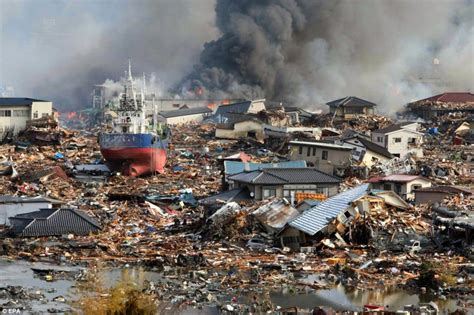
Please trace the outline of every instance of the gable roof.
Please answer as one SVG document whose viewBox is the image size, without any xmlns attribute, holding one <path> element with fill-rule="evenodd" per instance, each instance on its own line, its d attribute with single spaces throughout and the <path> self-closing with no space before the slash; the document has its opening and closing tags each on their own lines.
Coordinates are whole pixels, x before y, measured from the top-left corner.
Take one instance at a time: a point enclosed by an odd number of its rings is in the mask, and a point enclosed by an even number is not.
<svg viewBox="0 0 474 315">
<path fill-rule="evenodd" d="M 372 102 L 353 96 L 349 96 L 342 98 L 326 103 L 329 107 L 340 107 L 338 106 L 347 107 L 372 107 L 376 106 L 376 104 Z"/>
<path fill-rule="evenodd" d="M 256 171 L 237 174 L 229 177 L 230 180 L 253 184 L 266 184 L 270 185 L 287 184 L 334 183 L 340 183 L 341 179 L 335 176 L 323 172 L 314 168 L 269 168 Z"/>
<path fill-rule="evenodd" d="M 298 160 L 294 161 L 290 161 L 274 163 L 247 163 L 236 161 L 224 161 L 224 169 L 226 174 L 232 175 L 244 172 L 246 167 L 248 171 L 255 171 L 260 169 L 269 168 L 306 168 L 306 161 L 302 160 Z"/>
<path fill-rule="evenodd" d="M 363 137 L 359 136 L 348 138 L 344 140 L 355 139 L 356 139 L 368 150 L 390 159 L 394 157 L 393 156 L 386 148 L 379 145 Z"/>
<path fill-rule="evenodd" d="M 406 128 L 402 128 L 404 127 L 413 124 L 417 123 L 415 122 L 401 122 L 403 123 L 399 123 L 391 125 L 387 127 L 372 131 L 375 133 L 386 134 L 401 130 L 405 130 L 417 133 L 416 131 L 410 130 Z"/>
<path fill-rule="evenodd" d="M 336 217 L 340 213 L 349 207 L 351 202 L 367 194 L 367 191 L 369 184 L 364 184 L 338 194 L 325 200 L 316 206 L 307 210 L 288 224 L 290 226 L 310 235 L 314 235 L 328 225 L 328 223 Z"/>
<path fill-rule="evenodd" d="M 0 106 L 21 106 L 30 105 L 34 102 L 49 102 L 49 101 L 37 99 L 29 98 L 8 97 L 0 97 Z"/>
<path fill-rule="evenodd" d="M 247 187 L 239 187 L 241 188 L 237 188 L 219 193 L 215 195 L 199 200 L 199 203 L 202 204 L 207 205 L 216 203 L 220 201 L 222 201 L 226 203 L 232 201 L 236 202 L 244 200 L 252 200 L 252 198 L 250 194 L 250 192 Z"/>
<path fill-rule="evenodd" d="M 423 102 L 430 102 L 463 103 L 467 103 L 474 102 L 474 94 L 469 92 L 447 92 L 440 94 L 427 98 L 414 102 L 412 103 Z"/>
<path fill-rule="evenodd" d="M 101 229 L 100 225 L 97 221 L 80 210 L 70 209 L 41 209 L 37 211 L 21 214 L 8 218 L 13 226 L 13 230 L 15 234 L 27 237 L 32 236 L 38 237 L 43 236 L 57 236 L 72 233 L 78 235 L 86 235 L 91 232 L 95 232 Z"/>
<path fill-rule="evenodd" d="M 250 107 L 252 102 L 250 101 L 245 101 L 243 102 L 236 103 L 225 105 L 220 105 L 216 111 L 215 114 L 216 115 L 226 116 L 226 114 L 233 113 L 244 113 L 248 111 Z"/>
<path fill-rule="evenodd" d="M 159 115 L 165 118 L 168 118 L 186 116 L 200 114 L 211 113 L 212 111 L 210 108 L 206 107 L 197 107 L 195 108 L 186 108 L 175 110 L 167 111 L 163 111 L 159 112 Z"/>
</svg>

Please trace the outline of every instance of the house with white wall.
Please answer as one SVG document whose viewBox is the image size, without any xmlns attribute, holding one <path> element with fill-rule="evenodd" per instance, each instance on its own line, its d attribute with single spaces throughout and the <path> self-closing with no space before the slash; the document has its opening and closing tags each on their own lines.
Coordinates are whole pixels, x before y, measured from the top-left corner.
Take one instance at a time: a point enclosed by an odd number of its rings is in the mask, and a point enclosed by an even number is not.
<svg viewBox="0 0 474 315">
<path fill-rule="evenodd" d="M 344 146 L 352 148 L 352 160 L 356 163 L 361 166 L 372 167 L 374 164 L 387 162 L 393 158 L 393 156 L 386 148 L 379 145 L 373 142 L 362 136 L 355 136 L 336 141 L 338 143 Z"/>
<path fill-rule="evenodd" d="M 376 143 L 376 144 L 386 148 L 393 156 L 401 158 L 405 157 L 406 155 L 410 153 L 417 157 L 423 157 L 423 151 L 421 145 L 423 142 L 423 133 L 419 132 L 419 124 L 415 122 L 404 122 L 406 123 L 395 124 L 382 129 L 379 129 L 372 132 L 372 142 Z"/>
<path fill-rule="evenodd" d="M 53 107 L 52 102 L 48 101 L 29 98 L 5 97 L 0 97 L 0 136 L 5 133 L 11 131 L 15 135 L 26 127 L 28 119 L 30 120 L 53 115 Z"/>
<path fill-rule="evenodd" d="M 64 202 L 50 198 L 46 197 L 39 196 L 35 197 L 20 197 L 10 196 L 4 195 L 6 196 L 0 196 L 0 225 L 11 226 L 9 218 L 17 215 L 39 210 L 42 209 L 48 209 L 57 208 L 61 206 Z"/>
<path fill-rule="evenodd" d="M 389 190 L 393 191 L 403 198 L 407 200 L 413 201 L 415 198 L 415 191 L 423 188 L 427 188 L 433 186 L 430 180 L 424 177 L 417 175 L 394 174 L 389 176 L 381 177 L 373 177 L 368 181 L 371 185 L 370 189 L 383 190 Z"/>
</svg>

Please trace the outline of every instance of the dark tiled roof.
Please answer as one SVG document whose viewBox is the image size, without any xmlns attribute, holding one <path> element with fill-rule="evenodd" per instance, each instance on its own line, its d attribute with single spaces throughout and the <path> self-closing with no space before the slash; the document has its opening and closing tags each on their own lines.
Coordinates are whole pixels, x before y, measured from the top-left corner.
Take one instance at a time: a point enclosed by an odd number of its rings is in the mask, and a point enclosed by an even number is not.
<svg viewBox="0 0 474 315">
<path fill-rule="evenodd" d="M 169 118 L 176 117 L 192 115 L 210 113 L 213 111 L 207 107 L 198 107 L 196 108 L 188 108 L 169 111 L 165 111 L 159 112 L 159 116 L 160 115 L 165 118 Z"/>
<path fill-rule="evenodd" d="M 199 203 L 204 204 L 211 204 L 215 203 L 220 200 L 225 202 L 229 202 L 233 201 L 236 202 L 244 200 L 251 200 L 252 198 L 249 191 L 247 187 L 243 187 L 241 188 L 237 188 L 219 193 L 219 194 L 214 195 L 200 200 Z"/>
<path fill-rule="evenodd" d="M 31 105 L 33 101 L 34 102 L 48 102 L 50 101 L 36 99 L 28 98 L 7 97 L 0 97 L 0 106 L 20 106 Z"/>
<path fill-rule="evenodd" d="M 424 99 L 414 102 L 412 103 L 423 102 L 444 102 L 459 103 L 463 103 L 474 102 L 474 94 L 467 92 L 445 92 L 445 93 L 437 95 Z"/>
<path fill-rule="evenodd" d="M 272 168 L 268 169 L 264 169 L 257 171 L 246 173 L 242 173 L 229 177 L 230 180 L 255 184 L 267 184 L 271 185 L 286 184 L 325 183 L 337 183 L 341 182 L 341 179 L 335 176 L 330 175 L 314 168 Z"/>
<path fill-rule="evenodd" d="M 36 237 L 45 236 L 58 236 L 66 234 L 86 235 L 92 232 L 96 232 L 101 229 L 99 223 L 85 213 L 79 210 L 69 209 L 42 209 L 38 211 L 22 214 L 9 218 L 13 226 L 14 233 L 18 235 L 28 237 L 32 236 Z"/>
<path fill-rule="evenodd" d="M 251 103 L 251 101 L 243 101 L 245 102 L 241 102 L 227 105 L 220 105 L 217 110 L 215 114 L 218 115 L 224 116 L 224 117 L 231 113 L 244 113 L 248 111 L 250 107 Z"/>
<path fill-rule="evenodd" d="M 387 149 L 381 146 L 380 146 L 373 142 L 366 139 L 366 138 L 359 136 L 354 137 L 361 142 L 364 147 L 366 147 L 366 149 L 391 159 L 393 156 Z"/>
<path fill-rule="evenodd" d="M 351 96 L 350 96 L 343 98 L 339 99 L 326 103 L 327 106 L 334 107 L 342 106 L 345 107 L 371 107 L 376 106 L 376 104 L 366 100 L 361 99 L 357 97 Z"/>
</svg>

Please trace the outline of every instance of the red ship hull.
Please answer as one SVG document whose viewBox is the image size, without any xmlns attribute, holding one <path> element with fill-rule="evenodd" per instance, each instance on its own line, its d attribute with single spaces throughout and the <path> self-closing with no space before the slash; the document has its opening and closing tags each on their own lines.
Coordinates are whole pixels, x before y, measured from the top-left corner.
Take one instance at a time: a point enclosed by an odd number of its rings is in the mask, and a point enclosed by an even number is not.
<svg viewBox="0 0 474 315">
<path fill-rule="evenodd" d="M 114 171 L 118 171 L 127 176 L 138 176 L 150 174 L 158 172 L 163 174 L 166 161 L 166 150 L 163 148 L 150 147 L 146 148 L 101 148 L 101 152 L 109 167 Z"/>
</svg>

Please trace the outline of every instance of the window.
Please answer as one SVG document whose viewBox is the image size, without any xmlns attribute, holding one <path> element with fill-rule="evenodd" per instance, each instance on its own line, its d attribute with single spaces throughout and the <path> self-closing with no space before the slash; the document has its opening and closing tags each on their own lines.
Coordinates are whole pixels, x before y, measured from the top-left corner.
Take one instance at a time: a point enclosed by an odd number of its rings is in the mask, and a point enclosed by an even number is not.
<svg viewBox="0 0 474 315">
<path fill-rule="evenodd" d="M 34 120 L 35 119 L 38 118 L 38 111 L 35 111 L 33 115 Z"/>
<path fill-rule="evenodd" d="M 14 110 L 13 112 L 13 116 L 16 117 L 28 117 L 29 115 L 29 110 Z"/>
<path fill-rule="evenodd" d="M 328 160 L 328 151 L 324 150 L 322 152 L 322 160 Z"/>
<path fill-rule="evenodd" d="M 313 154 L 311 155 L 316 156 L 316 147 L 313 147 Z"/>
<path fill-rule="evenodd" d="M 265 199 L 276 196 L 276 192 L 275 188 L 264 188 L 263 191 L 263 199 Z"/>
<path fill-rule="evenodd" d="M 325 196 L 329 196 L 329 188 L 327 187 L 321 187 L 316 189 L 316 193 L 320 194 L 324 194 Z"/>
<path fill-rule="evenodd" d="M 383 187 L 384 190 L 391 190 L 391 184 L 384 184 Z"/>
<path fill-rule="evenodd" d="M 397 138 L 393 138 L 395 144 L 396 143 L 401 143 L 402 141 L 402 139 L 398 137 Z"/>
<path fill-rule="evenodd" d="M 0 117 L 11 117 L 12 115 L 12 114 L 11 110 L 0 110 Z"/>
<path fill-rule="evenodd" d="M 382 141 L 383 143 L 383 137 L 379 136 L 377 138 L 377 142 L 381 143 Z"/>
<path fill-rule="evenodd" d="M 345 108 L 345 113 L 348 114 L 363 114 L 364 112 L 364 108 L 362 107 L 349 107 Z"/>
<path fill-rule="evenodd" d="M 301 145 L 299 148 L 299 154 L 302 155 L 303 153 L 303 148 Z"/>
<path fill-rule="evenodd" d="M 298 244 L 299 242 L 299 237 L 297 236 L 283 236 L 282 238 L 283 244 L 284 246 L 292 244 Z"/>
<path fill-rule="evenodd" d="M 309 157 L 311 153 L 311 147 L 308 147 L 307 150 L 307 156 Z"/>
<path fill-rule="evenodd" d="M 420 189 L 423 187 L 420 185 L 413 185 L 412 188 L 412 193 L 416 190 Z"/>
<path fill-rule="evenodd" d="M 42 113 L 41 117 L 46 117 L 49 115 L 46 113 Z"/>
<path fill-rule="evenodd" d="M 344 216 L 348 219 L 352 216 L 350 212 L 349 211 L 345 211 L 344 214 Z"/>
<path fill-rule="evenodd" d="M 416 138 L 408 138 L 408 144 L 415 144 L 416 142 Z"/>
</svg>

